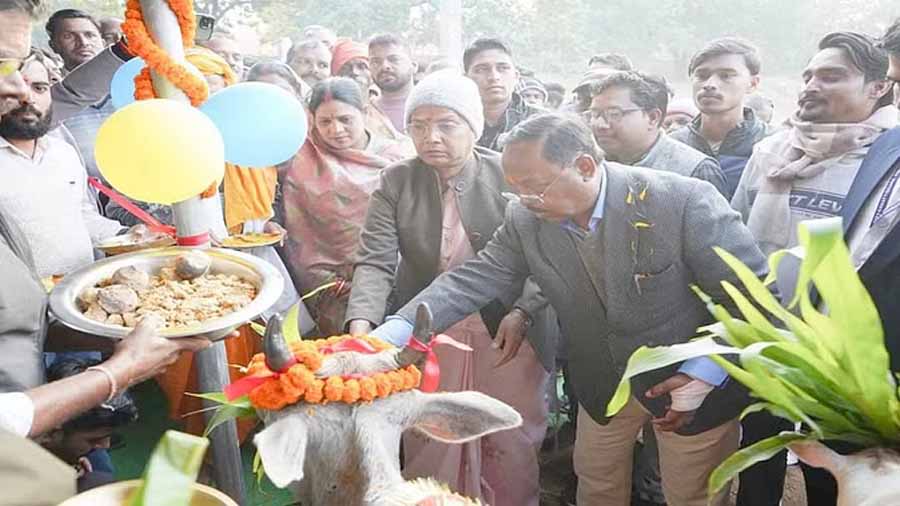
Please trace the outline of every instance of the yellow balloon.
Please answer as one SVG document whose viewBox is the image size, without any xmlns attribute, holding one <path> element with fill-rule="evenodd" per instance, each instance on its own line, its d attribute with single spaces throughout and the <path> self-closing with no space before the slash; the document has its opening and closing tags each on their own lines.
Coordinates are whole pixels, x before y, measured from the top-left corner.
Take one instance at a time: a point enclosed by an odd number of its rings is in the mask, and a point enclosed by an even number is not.
<svg viewBox="0 0 900 506">
<path fill-rule="evenodd" d="M 131 198 L 149 203 L 170 204 L 196 196 L 224 176 L 224 144 L 220 133 L 212 121 L 200 111 L 186 104 L 166 99 L 154 99 L 137 101 L 117 111 L 106 120 L 98 131 L 95 146 L 95 157 L 101 174 L 116 189 Z"/>
</svg>

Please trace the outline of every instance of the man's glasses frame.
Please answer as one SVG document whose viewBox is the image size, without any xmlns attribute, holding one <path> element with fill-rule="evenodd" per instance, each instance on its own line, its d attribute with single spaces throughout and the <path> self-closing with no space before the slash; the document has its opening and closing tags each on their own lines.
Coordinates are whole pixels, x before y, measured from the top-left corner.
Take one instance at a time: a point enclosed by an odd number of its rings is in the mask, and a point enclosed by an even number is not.
<svg viewBox="0 0 900 506">
<path fill-rule="evenodd" d="M 601 117 L 608 124 L 616 124 L 622 121 L 625 116 L 633 112 L 643 111 L 644 109 L 636 107 L 634 108 L 627 108 L 612 107 L 600 111 L 590 110 L 585 111 L 584 116 L 587 121 L 593 121 Z"/>
<path fill-rule="evenodd" d="M 20 71 L 30 62 L 36 59 L 36 54 L 32 52 L 27 56 L 23 58 L 0 58 L 0 78 L 5 78 L 11 76 Z"/>
<path fill-rule="evenodd" d="M 508 200 L 520 203 L 526 207 L 537 206 L 544 206 L 546 195 L 553 186 L 561 179 L 562 175 L 566 172 L 567 168 L 564 167 L 554 179 L 545 187 L 543 191 L 538 194 L 519 194 L 508 192 L 502 192 L 501 195 Z"/>
</svg>

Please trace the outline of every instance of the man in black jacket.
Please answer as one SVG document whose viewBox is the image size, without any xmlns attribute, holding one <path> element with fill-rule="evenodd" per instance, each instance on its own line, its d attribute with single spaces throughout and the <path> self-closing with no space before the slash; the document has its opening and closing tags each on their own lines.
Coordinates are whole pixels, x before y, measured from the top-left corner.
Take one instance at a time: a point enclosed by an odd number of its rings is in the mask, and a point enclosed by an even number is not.
<svg viewBox="0 0 900 506">
<path fill-rule="evenodd" d="M 757 117 L 753 111 L 744 105 L 745 97 L 755 91 L 758 85 L 761 63 L 756 47 L 740 39 L 727 37 L 711 41 L 693 56 L 689 65 L 689 75 L 691 79 L 695 104 L 701 112 L 691 123 L 672 133 L 672 137 L 718 160 L 728 184 L 728 193 L 733 195 L 754 145 L 769 133 L 768 125 Z"/>
</svg>

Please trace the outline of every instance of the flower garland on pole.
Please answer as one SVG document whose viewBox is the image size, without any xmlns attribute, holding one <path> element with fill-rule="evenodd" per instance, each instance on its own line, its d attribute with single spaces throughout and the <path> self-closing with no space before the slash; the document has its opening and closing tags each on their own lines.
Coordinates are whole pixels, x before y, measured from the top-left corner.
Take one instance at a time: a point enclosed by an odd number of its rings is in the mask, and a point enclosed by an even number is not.
<svg viewBox="0 0 900 506">
<path fill-rule="evenodd" d="M 204 79 L 190 72 L 185 65 L 176 61 L 156 44 L 147 30 L 139 0 L 127 0 L 125 18 L 122 28 L 128 42 L 129 51 L 146 61 L 146 66 L 135 79 L 135 97 L 138 101 L 157 97 L 151 78 L 151 70 L 164 77 L 183 92 L 189 99 L 192 105 L 196 107 L 203 103 L 208 96 L 208 87 Z M 176 17 L 181 32 L 184 48 L 193 47 L 196 28 L 195 16 L 191 0 L 165 0 Z"/>
</svg>

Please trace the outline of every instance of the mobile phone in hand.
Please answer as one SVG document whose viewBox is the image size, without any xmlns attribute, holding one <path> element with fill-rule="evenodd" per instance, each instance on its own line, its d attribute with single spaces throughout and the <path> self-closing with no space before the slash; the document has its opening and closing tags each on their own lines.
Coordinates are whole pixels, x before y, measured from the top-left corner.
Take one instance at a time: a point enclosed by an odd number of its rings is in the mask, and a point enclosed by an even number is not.
<svg viewBox="0 0 900 506">
<path fill-rule="evenodd" d="M 216 22 L 214 17 L 207 15 L 198 13 L 196 16 L 196 27 L 195 42 L 202 42 L 210 40 L 213 34 Z"/>
</svg>

